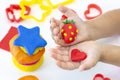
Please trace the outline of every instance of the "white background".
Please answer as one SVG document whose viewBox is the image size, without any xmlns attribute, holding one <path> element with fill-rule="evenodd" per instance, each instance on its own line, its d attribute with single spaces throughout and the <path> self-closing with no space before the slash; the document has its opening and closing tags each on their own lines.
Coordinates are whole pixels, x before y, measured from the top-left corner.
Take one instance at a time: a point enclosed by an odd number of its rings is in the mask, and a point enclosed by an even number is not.
<svg viewBox="0 0 120 80">
<path fill-rule="evenodd" d="M 0 36 L 0 40 L 2 40 L 6 33 L 7 33 L 11 26 L 15 26 L 16 27 L 21 24 L 29 28 L 36 26 L 40 26 L 42 36 L 46 39 L 48 43 L 46 47 L 45 58 L 45 60 L 42 66 L 37 70 L 33 72 L 24 72 L 17 69 L 13 64 L 11 58 L 11 54 L 8 52 L 4 50 L 0 49 L 0 80 L 16 80 L 21 77 L 27 75 L 33 75 L 37 76 L 40 80 L 93 80 L 93 76 L 98 73 L 101 73 L 106 76 L 111 78 L 111 80 L 120 80 L 120 68 L 112 65 L 106 64 L 99 62 L 95 67 L 91 69 L 86 71 L 81 72 L 80 73 L 78 69 L 70 71 L 61 69 L 58 67 L 56 65 L 54 61 L 50 56 L 49 49 L 55 47 L 56 45 L 52 39 L 51 36 L 50 28 L 50 24 L 49 22 L 51 17 L 55 17 L 58 19 L 60 18 L 61 14 L 57 9 L 52 10 L 52 13 L 48 16 L 44 22 L 39 23 L 31 19 L 25 20 L 19 23 L 10 23 L 6 17 L 5 9 L 11 4 L 18 4 L 19 2 L 19 0 L 0 0 Z M 84 21 L 85 19 L 83 14 L 86 9 L 87 9 L 87 5 L 91 3 L 95 3 L 102 7 L 103 12 L 107 12 L 106 11 L 118 8 L 120 8 L 120 1 L 118 0 L 75 0 L 75 2 L 71 4 L 67 5 L 69 7 L 75 10 L 80 16 Z M 120 44 L 118 35 L 114 37 L 103 40 L 113 44 L 118 45 Z M 41 11 L 38 7 L 39 6 L 32 6 L 32 14 L 37 15 L 37 17 L 40 17 Z M 55 2 L 60 1 L 66 1 L 64 0 L 50 0 Z"/>
</svg>

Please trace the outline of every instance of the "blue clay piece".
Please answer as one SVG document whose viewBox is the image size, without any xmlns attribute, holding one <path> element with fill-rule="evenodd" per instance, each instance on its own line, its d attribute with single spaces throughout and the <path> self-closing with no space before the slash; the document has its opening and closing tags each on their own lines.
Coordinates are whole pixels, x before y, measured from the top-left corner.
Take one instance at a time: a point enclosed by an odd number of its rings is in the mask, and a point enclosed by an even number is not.
<svg viewBox="0 0 120 80">
<path fill-rule="evenodd" d="M 48 44 L 47 43 L 40 35 L 40 28 L 37 26 L 33 28 L 29 29 L 24 27 L 25 26 L 20 25 L 18 28 L 18 32 L 19 34 L 18 38 L 14 41 L 14 45 L 17 46 L 21 46 L 25 48 L 25 49 L 28 53 L 28 55 L 32 56 L 35 50 L 39 47 L 44 47 Z"/>
</svg>

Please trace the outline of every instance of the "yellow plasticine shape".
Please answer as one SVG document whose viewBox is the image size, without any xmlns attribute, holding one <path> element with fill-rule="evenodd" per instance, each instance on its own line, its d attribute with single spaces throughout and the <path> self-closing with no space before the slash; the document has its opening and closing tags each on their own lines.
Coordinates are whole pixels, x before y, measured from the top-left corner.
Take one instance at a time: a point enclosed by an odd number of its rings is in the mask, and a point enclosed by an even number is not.
<svg viewBox="0 0 120 80">
<path fill-rule="evenodd" d="M 39 68 L 42 64 L 44 60 L 44 59 L 43 55 L 40 60 L 38 60 L 40 61 L 35 64 L 27 66 L 22 65 L 17 62 L 13 56 L 12 59 L 12 60 L 15 66 L 19 69 L 26 72 L 30 72 L 34 71 Z"/>
<path fill-rule="evenodd" d="M 21 0 L 20 3 L 23 2 L 21 3 L 27 5 L 25 6 L 30 6 L 36 3 L 36 0 Z"/>
<path fill-rule="evenodd" d="M 40 47 L 36 49 L 33 54 L 34 55 L 40 51 L 43 50 L 43 47 L 40 48 Z M 27 53 L 27 52 L 25 48 L 24 47 L 20 47 L 21 50 L 25 52 L 24 53 L 28 54 Z"/>
<path fill-rule="evenodd" d="M 22 0 L 20 3 L 21 10 L 20 15 L 23 19 L 31 19 L 29 18 L 36 20 L 37 22 L 41 22 L 44 21 L 47 16 L 51 13 L 52 9 L 52 7 L 44 5 L 43 6 L 43 1 L 41 0 L 36 1 L 38 0 L 25 1 L 27 0 Z M 25 11 L 26 11 L 24 6 L 31 6 L 35 4 L 38 4 L 42 10 L 45 10 L 45 13 L 44 11 L 40 19 L 37 18 L 31 15 L 24 15 Z"/>
<path fill-rule="evenodd" d="M 20 16 L 24 19 L 31 19 L 29 18 L 36 20 L 38 22 L 43 22 L 47 16 L 51 13 L 52 9 L 58 8 L 60 5 L 66 5 L 71 3 L 75 1 L 76 0 L 66 0 L 63 2 L 62 2 L 55 4 L 51 4 L 53 3 L 49 0 L 30 0 L 32 1 L 25 0 L 21 0 L 20 4 L 21 10 Z M 23 6 L 31 6 L 35 4 L 38 4 L 42 10 L 46 10 L 45 11 L 41 16 L 41 19 L 35 18 L 34 16 L 30 15 L 24 15 L 25 11 L 25 7 Z M 47 3 L 47 5 L 44 4 L 43 1 L 46 1 Z"/>
<path fill-rule="evenodd" d="M 75 1 L 76 0 L 66 0 L 63 2 L 62 2 L 55 4 L 51 4 L 53 3 L 49 0 L 46 1 L 51 5 L 53 9 L 57 8 L 61 5 L 66 5 L 71 3 Z"/>
</svg>

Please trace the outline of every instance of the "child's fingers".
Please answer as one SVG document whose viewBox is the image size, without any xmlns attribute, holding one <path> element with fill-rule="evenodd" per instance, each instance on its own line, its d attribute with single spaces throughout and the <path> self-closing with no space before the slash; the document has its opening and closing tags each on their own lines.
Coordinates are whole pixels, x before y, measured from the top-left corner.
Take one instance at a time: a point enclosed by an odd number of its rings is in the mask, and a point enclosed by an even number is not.
<svg viewBox="0 0 120 80">
<path fill-rule="evenodd" d="M 56 43 L 62 46 L 68 46 L 72 44 L 66 44 L 62 37 L 60 33 L 59 33 L 56 35 L 52 36 L 52 37 Z"/>
<path fill-rule="evenodd" d="M 57 35 L 56 36 L 58 35 L 60 31 L 59 27 L 56 26 L 52 31 L 53 35 Z"/>
<path fill-rule="evenodd" d="M 68 17 L 75 16 L 76 16 L 76 13 L 74 12 L 70 9 L 66 7 L 62 6 L 60 6 L 59 9 L 62 13 Z"/>
<path fill-rule="evenodd" d="M 60 6 L 59 9 L 63 14 L 69 18 L 74 18 L 72 19 L 76 18 L 80 18 L 79 17 L 72 9 L 62 6 Z"/>
<path fill-rule="evenodd" d="M 52 37 L 56 43 L 62 46 L 67 46 L 64 41 L 59 35 L 59 34 L 53 36 Z"/>
<path fill-rule="evenodd" d="M 57 49 L 53 48 L 50 50 L 51 54 L 59 54 L 65 56 L 69 56 L 68 49 L 67 48 L 61 49 Z"/>
<path fill-rule="evenodd" d="M 60 20 L 54 19 L 56 18 L 51 18 L 50 23 L 57 23 L 55 24 L 59 26 L 60 24 Z"/>
<path fill-rule="evenodd" d="M 69 56 L 62 55 L 53 53 L 50 55 L 55 59 L 61 61 L 66 61 L 64 62 L 70 61 L 70 60 Z"/>
<path fill-rule="evenodd" d="M 79 67 L 80 63 L 76 62 L 69 62 L 57 61 L 56 64 L 60 67 L 64 69 L 71 70 L 75 69 Z"/>
<path fill-rule="evenodd" d="M 51 25 L 50 28 L 52 32 L 54 28 L 58 27 L 59 29 L 60 21 L 53 18 L 52 17 L 50 21 Z"/>
<path fill-rule="evenodd" d="M 67 51 L 65 52 L 68 53 L 69 47 L 57 46 L 56 49 L 58 49 L 62 51 L 63 50 Z M 63 52 L 62 54 L 64 55 Z"/>
</svg>

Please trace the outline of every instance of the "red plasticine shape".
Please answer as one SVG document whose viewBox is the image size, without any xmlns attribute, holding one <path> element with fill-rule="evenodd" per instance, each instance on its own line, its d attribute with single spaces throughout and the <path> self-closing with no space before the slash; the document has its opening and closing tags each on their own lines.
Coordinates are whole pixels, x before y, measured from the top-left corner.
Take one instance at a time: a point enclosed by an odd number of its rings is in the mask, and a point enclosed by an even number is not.
<svg viewBox="0 0 120 80">
<path fill-rule="evenodd" d="M 6 8 L 6 13 L 8 20 L 10 20 L 12 22 L 19 22 L 23 20 L 20 16 L 17 20 L 15 15 L 14 13 L 14 10 L 21 10 L 21 9 L 20 5 L 16 4 L 11 4 L 10 7 Z M 25 15 L 28 15 L 30 13 L 31 9 L 30 7 L 26 6 L 25 5 L 26 11 Z M 12 16 L 12 18 L 10 18 L 10 13 Z"/>
<path fill-rule="evenodd" d="M 63 15 L 62 14 L 61 20 L 64 20 L 68 18 L 67 16 Z"/>
<path fill-rule="evenodd" d="M 87 56 L 86 53 L 82 52 L 81 51 L 77 49 L 73 49 L 71 52 L 71 60 L 74 62 L 79 62 L 85 59 L 86 59 Z"/>
<path fill-rule="evenodd" d="M 62 15 L 61 18 L 61 20 L 64 20 L 68 18 L 66 15 Z M 72 11 L 75 13 L 76 13 L 73 9 Z"/>
<path fill-rule="evenodd" d="M 102 74 L 98 73 L 100 74 L 96 74 L 93 79 L 94 80 L 112 80 L 110 78 L 104 77 Z"/>
<path fill-rule="evenodd" d="M 75 24 L 73 23 L 76 23 L 72 20 L 65 19 L 67 20 L 64 22 L 63 21 L 64 24 L 61 30 L 61 34 L 63 39 L 66 44 L 69 44 L 75 40 L 78 32 L 78 30 Z"/>
<path fill-rule="evenodd" d="M 16 34 L 18 33 L 17 28 L 13 27 L 12 26 L 6 35 L 2 40 L 0 43 L 0 48 L 1 48 L 7 51 L 10 51 L 9 44 L 10 39 Z"/>
</svg>

